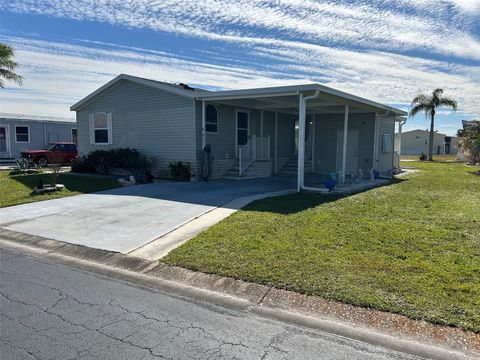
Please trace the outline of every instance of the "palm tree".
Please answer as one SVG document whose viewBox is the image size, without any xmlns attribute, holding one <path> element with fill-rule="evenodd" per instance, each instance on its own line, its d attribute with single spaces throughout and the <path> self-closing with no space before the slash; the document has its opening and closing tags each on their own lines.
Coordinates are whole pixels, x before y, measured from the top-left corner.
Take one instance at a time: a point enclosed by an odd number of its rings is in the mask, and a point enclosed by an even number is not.
<svg viewBox="0 0 480 360">
<path fill-rule="evenodd" d="M 420 94 L 416 96 L 413 100 L 411 104 L 410 116 L 414 116 L 420 112 L 425 112 L 426 116 L 430 115 L 431 120 L 430 124 L 429 145 L 429 161 L 433 161 L 433 151 L 434 133 L 435 117 L 436 109 L 440 107 L 449 107 L 455 112 L 457 108 L 457 103 L 452 97 L 443 96 L 443 89 L 439 88 L 439 89 L 434 90 L 432 94 Z"/>
<path fill-rule="evenodd" d="M 14 52 L 13 48 L 6 44 L 0 43 L 0 89 L 5 87 L 3 79 L 13 81 L 19 85 L 22 85 L 23 81 L 23 77 L 15 73 L 14 71 L 18 64 L 13 60 Z"/>
</svg>

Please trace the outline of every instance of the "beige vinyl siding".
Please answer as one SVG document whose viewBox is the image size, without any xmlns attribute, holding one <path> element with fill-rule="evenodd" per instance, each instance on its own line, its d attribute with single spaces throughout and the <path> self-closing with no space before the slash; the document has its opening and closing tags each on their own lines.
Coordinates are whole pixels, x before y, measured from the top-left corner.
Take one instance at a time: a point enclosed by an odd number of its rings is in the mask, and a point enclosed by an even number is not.
<svg viewBox="0 0 480 360">
<path fill-rule="evenodd" d="M 317 173 L 323 173 L 327 174 L 336 171 L 337 131 L 343 130 L 344 118 L 344 114 L 317 114 L 315 117 L 315 149 L 314 160 L 315 158 L 314 171 Z M 375 114 L 371 114 L 350 114 L 348 126 L 348 130 L 358 130 L 359 134 L 359 142 L 357 164 L 359 169 L 361 169 L 367 174 L 372 167 L 375 119 Z"/>
<path fill-rule="evenodd" d="M 135 148 L 143 153 L 154 156 L 159 160 L 176 160 L 191 161 L 195 160 L 195 148 L 196 144 L 194 102 L 190 99 L 129 81 L 123 80 L 77 112 L 79 152 L 85 154 L 98 149 L 120 148 L 127 147 Z M 90 144 L 89 125 L 89 115 L 95 112 L 112 112 L 112 145 L 98 145 Z"/>
</svg>

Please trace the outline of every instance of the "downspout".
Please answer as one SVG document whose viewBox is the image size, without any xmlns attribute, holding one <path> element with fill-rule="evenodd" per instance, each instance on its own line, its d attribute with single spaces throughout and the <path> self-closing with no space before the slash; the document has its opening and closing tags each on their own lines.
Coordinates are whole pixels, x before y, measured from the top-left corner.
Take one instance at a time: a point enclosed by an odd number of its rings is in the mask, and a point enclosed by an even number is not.
<svg viewBox="0 0 480 360">
<path fill-rule="evenodd" d="M 405 120 L 401 120 L 399 123 L 399 128 L 398 145 L 398 156 L 401 156 L 401 152 L 402 138 L 402 130 L 403 124 L 404 126 L 407 121 L 405 118 Z"/>
<path fill-rule="evenodd" d="M 303 97 L 303 93 L 299 92 L 299 101 L 300 99 L 299 108 L 299 144 L 298 155 L 297 178 L 297 192 L 305 188 L 304 183 L 304 177 L 305 155 L 305 138 L 306 116 L 306 111 L 307 101 L 317 98 L 321 92 L 317 89 L 314 94 L 310 96 Z"/>
</svg>

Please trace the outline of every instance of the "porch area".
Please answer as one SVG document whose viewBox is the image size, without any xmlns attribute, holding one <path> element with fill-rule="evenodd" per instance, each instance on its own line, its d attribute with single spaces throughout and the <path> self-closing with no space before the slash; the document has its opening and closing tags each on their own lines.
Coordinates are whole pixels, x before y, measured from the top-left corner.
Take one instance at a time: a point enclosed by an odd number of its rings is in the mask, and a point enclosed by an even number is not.
<svg viewBox="0 0 480 360">
<path fill-rule="evenodd" d="M 404 120 L 402 111 L 315 84 L 303 86 L 230 91 L 203 95 L 197 99 L 201 110 L 202 148 L 209 143 L 214 155 L 213 165 L 219 167 L 221 176 L 237 180 L 276 175 L 296 178 L 297 190 L 327 191 L 328 182 L 334 182 L 337 189 L 373 185 L 379 177 L 393 171 L 398 164 L 394 140 L 395 126 Z"/>
</svg>

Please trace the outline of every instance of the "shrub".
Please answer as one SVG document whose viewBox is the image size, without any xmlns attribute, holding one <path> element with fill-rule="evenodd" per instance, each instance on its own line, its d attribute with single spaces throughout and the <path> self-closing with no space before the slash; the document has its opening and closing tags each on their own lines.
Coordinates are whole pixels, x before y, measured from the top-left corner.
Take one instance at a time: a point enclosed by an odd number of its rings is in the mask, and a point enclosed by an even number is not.
<svg viewBox="0 0 480 360">
<path fill-rule="evenodd" d="M 171 173 L 172 177 L 177 181 L 190 181 L 191 173 L 191 171 L 190 164 L 182 162 L 183 161 L 179 161 L 177 162 L 173 162 L 169 164 L 169 166 Z"/>
<path fill-rule="evenodd" d="M 480 162 L 480 121 L 470 121 L 469 123 L 465 124 L 463 129 L 459 130 L 457 134 L 460 138 L 460 149 L 463 155 L 469 159 L 473 164 Z"/>
<path fill-rule="evenodd" d="M 155 158 L 139 153 L 136 149 L 128 148 L 115 148 L 117 149 L 103 150 L 96 150 L 91 152 L 86 156 L 77 158 L 72 166 L 72 171 L 81 172 L 99 172 L 106 175 L 110 174 L 114 169 L 118 169 L 128 171 L 135 177 L 137 181 L 142 181 L 151 177 L 151 169 L 155 164 Z"/>
<path fill-rule="evenodd" d="M 112 164 L 111 151 L 109 150 L 96 150 L 91 152 L 87 155 L 87 159 L 95 166 L 96 170 L 106 175 L 110 174 L 110 172 L 112 168 Z"/>
<path fill-rule="evenodd" d="M 71 168 L 73 172 L 82 173 L 95 173 L 96 169 L 96 167 L 94 163 L 89 159 L 85 156 L 80 156 L 76 158 L 75 158 L 71 165 Z"/>
<path fill-rule="evenodd" d="M 427 155 L 422 152 L 419 158 L 421 161 L 426 161 L 428 157 L 427 156 Z"/>
<path fill-rule="evenodd" d="M 132 174 L 137 180 L 142 181 L 150 182 L 153 180 L 153 176 L 151 174 L 151 169 L 155 164 L 155 159 L 152 157 L 146 155 L 140 154 L 136 160 L 131 162 L 126 165 L 125 169 L 129 170 Z"/>
</svg>

